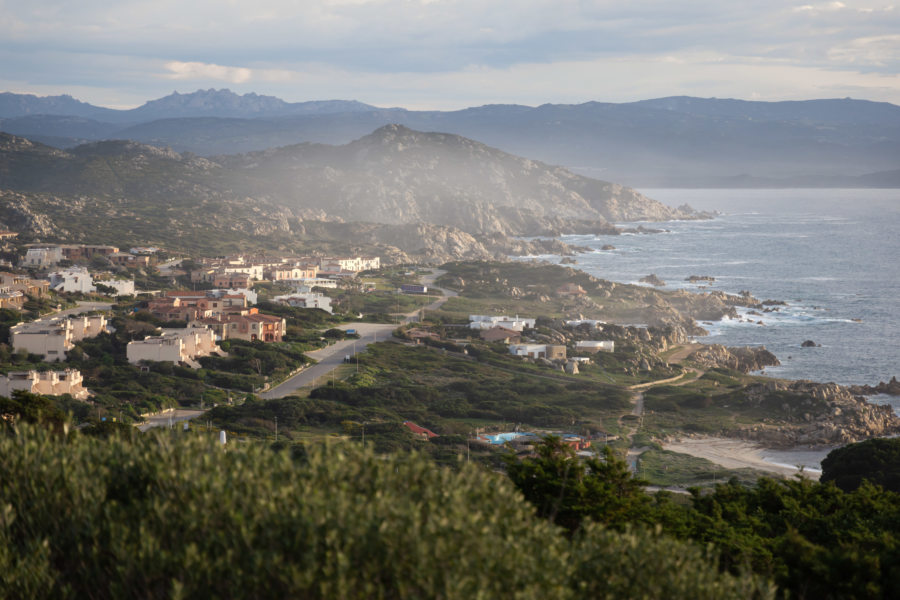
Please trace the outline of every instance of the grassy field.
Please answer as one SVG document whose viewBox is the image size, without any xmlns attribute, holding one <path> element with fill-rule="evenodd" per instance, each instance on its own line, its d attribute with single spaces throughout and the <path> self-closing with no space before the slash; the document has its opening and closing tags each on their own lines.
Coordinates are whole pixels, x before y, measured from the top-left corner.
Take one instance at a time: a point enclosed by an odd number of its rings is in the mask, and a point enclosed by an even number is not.
<svg viewBox="0 0 900 600">
<path fill-rule="evenodd" d="M 642 453 L 638 461 L 638 475 L 653 485 L 665 487 L 678 487 L 685 488 L 695 486 L 703 487 L 725 482 L 734 477 L 742 483 L 751 484 L 761 477 L 773 477 L 772 473 L 765 473 L 751 469 L 727 469 L 705 459 L 654 448 Z"/>
</svg>

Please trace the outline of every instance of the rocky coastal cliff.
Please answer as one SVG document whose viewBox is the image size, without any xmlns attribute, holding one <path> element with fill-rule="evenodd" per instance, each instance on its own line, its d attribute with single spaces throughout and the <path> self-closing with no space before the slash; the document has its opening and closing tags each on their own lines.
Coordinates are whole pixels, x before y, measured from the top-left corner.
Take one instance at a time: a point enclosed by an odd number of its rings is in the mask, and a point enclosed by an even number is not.
<svg viewBox="0 0 900 600">
<path fill-rule="evenodd" d="M 727 436 L 752 440 L 771 448 L 788 448 L 800 446 L 820 446 L 841 445 L 875 437 L 888 436 L 900 434 L 900 420 L 890 406 L 869 404 L 862 396 L 854 395 L 849 388 L 831 383 L 817 383 L 805 381 L 772 381 L 749 386 L 743 391 L 741 401 L 750 406 L 778 413 L 780 422 L 776 425 L 765 418 L 758 424 L 734 429 L 724 432 Z"/>
</svg>

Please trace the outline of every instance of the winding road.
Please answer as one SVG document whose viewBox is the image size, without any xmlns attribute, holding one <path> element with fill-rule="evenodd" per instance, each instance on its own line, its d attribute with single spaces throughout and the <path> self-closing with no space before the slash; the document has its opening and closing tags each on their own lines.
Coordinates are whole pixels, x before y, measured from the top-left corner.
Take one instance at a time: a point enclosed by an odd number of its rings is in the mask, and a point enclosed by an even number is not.
<svg viewBox="0 0 900 600">
<path fill-rule="evenodd" d="M 269 399 L 282 398 L 312 384 L 318 379 L 330 373 L 345 362 L 347 356 L 353 357 L 359 352 L 363 352 L 370 343 L 392 339 L 392 332 L 399 326 L 395 324 L 368 323 L 351 323 L 338 326 L 342 330 L 354 329 L 359 335 L 361 339 L 342 340 L 325 348 L 310 352 L 305 354 L 319 362 L 301 371 L 269 390 L 260 394 L 261 399 Z M 403 323 L 417 322 L 421 310 L 430 311 L 439 309 L 449 298 L 458 295 L 454 291 L 433 287 L 444 294 L 423 308 L 403 314 Z M 436 268 L 432 273 L 422 278 L 422 284 L 432 289 L 435 280 L 446 272 Z"/>
</svg>

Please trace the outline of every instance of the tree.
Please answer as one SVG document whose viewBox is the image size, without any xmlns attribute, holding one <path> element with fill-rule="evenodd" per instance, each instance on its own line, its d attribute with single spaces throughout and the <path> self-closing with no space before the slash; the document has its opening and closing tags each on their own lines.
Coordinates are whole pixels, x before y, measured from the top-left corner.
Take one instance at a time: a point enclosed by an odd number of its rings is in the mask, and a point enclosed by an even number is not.
<svg viewBox="0 0 900 600">
<path fill-rule="evenodd" d="M 822 482 L 832 481 L 845 492 L 857 489 L 865 479 L 892 492 L 900 492 L 900 438 L 885 439 L 877 438 L 853 444 L 832 450 L 822 462 Z"/>
<path fill-rule="evenodd" d="M 514 484 L 537 509 L 538 514 L 573 532 L 588 518 L 600 523 L 621 527 L 630 522 L 649 522 L 651 499 L 642 489 L 646 482 L 632 477 L 625 461 L 617 457 L 611 448 L 604 446 L 601 459 L 580 460 L 575 454 L 574 449 L 555 436 L 549 436 L 536 446 L 537 457 L 519 461 L 513 453 L 506 456 L 507 473 Z"/>
</svg>

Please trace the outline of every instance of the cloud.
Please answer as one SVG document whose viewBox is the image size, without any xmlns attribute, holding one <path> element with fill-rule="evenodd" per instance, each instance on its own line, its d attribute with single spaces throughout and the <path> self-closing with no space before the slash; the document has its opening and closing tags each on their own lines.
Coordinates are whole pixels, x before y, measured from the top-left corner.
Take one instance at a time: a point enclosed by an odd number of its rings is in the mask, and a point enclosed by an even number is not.
<svg viewBox="0 0 900 600">
<path fill-rule="evenodd" d="M 241 67 L 233 67 L 197 62 L 170 61 L 165 64 L 165 68 L 170 72 L 162 77 L 178 80 L 210 80 L 221 81 L 237 84 L 249 82 L 254 74 L 250 69 Z"/>
<path fill-rule="evenodd" d="M 739 96 L 756 92 L 765 97 L 811 97 L 832 89 L 843 78 L 860 90 L 870 85 L 883 100 L 900 68 L 900 10 L 893 10 L 889 0 L 823 0 L 732 2 L 717 0 L 489 0 L 190 0 L 120 0 L 113 4 L 103 0 L 42 0 L 36 3 L 0 0 L 0 55 L 5 80 L 43 90 L 57 81 L 59 93 L 81 87 L 113 90 L 120 97 L 143 89 L 142 98 L 153 98 L 171 91 L 165 82 L 178 81 L 188 90 L 221 82 L 235 89 L 278 95 L 294 100 L 339 96 L 395 104 L 451 104 L 458 106 L 485 100 L 508 102 L 550 102 L 633 97 L 640 90 L 652 97 L 678 93 Z M 788 80 L 775 89 L 762 73 L 771 73 L 774 82 L 790 67 L 803 74 L 791 88 Z M 555 75 L 556 68 L 577 79 L 571 82 Z M 748 77 L 759 85 L 743 85 L 736 74 Z M 734 74 L 713 65 L 736 65 Z"/>
<path fill-rule="evenodd" d="M 856 39 L 846 44 L 834 47 L 828 53 L 830 59 L 836 62 L 854 65 L 862 65 L 885 66 L 892 63 L 897 64 L 900 60 L 900 34 L 895 34 Z"/>
</svg>

